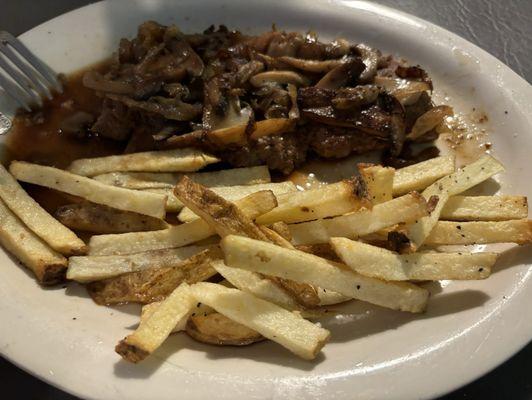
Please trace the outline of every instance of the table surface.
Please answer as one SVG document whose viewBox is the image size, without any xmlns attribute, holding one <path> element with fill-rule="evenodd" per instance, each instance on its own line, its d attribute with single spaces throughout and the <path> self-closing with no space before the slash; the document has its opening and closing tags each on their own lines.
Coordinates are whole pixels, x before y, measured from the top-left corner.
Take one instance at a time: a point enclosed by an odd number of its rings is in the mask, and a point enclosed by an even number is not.
<svg viewBox="0 0 532 400">
<path fill-rule="evenodd" d="M 396 8 L 439 25 L 461 36 L 491 53 L 525 78 L 528 82 L 532 82 L 532 24 L 532 0 L 526 0 L 376 0 L 381 4 Z M 468 399 L 499 399 L 532 400 L 532 344 L 530 344 L 508 361 L 480 379 L 440 399 L 441 400 Z M 2 11 L 0 15 L 0 29 L 18 35 L 47 20 L 68 11 L 95 2 L 88 0 L 2 0 Z M 24 372 L 0 357 L 0 385 L 2 392 L 12 398 L 35 399 L 73 400 L 75 397 L 56 389 Z"/>
</svg>

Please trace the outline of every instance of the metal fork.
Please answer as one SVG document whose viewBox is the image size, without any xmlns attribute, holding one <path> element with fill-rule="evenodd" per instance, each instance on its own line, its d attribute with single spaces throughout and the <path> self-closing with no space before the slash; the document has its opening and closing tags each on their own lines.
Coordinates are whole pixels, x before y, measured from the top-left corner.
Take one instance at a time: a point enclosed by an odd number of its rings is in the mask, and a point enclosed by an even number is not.
<svg viewBox="0 0 532 400">
<path fill-rule="evenodd" d="M 43 98 L 51 99 L 54 92 L 62 93 L 62 85 L 57 76 L 50 68 L 29 51 L 27 47 L 22 44 L 23 43 L 6 31 L 0 31 L 0 86 L 9 97 L 14 100 L 19 107 L 27 111 L 43 106 Z M 0 113 L 0 134 L 6 133 L 11 126 L 11 122 L 8 117 Z"/>
</svg>

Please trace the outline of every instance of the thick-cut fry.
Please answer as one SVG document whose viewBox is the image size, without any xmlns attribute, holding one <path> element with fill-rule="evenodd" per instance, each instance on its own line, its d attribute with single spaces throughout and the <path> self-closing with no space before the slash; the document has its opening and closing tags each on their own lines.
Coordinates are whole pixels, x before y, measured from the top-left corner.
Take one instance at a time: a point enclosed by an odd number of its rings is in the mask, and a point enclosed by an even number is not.
<svg viewBox="0 0 532 400">
<path fill-rule="evenodd" d="M 84 242 L 80 239 L 69 229 L 56 220 L 37 203 L 33 198 L 29 196 L 8 171 L 0 164 L 0 197 L 15 215 L 32 231 L 49 245 L 53 249 L 65 255 L 83 254 L 87 252 L 87 247 Z"/>
<path fill-rule="evenodd" d="M 411 249 L 414 251 L 420 247 L 430 233 L 440 216 L 441 211 L 445 205 L 449 197 L 460 193 L 480 183 L 505 169 L 499 162 L 489 155 L 485 155 L 473 163 L 468 165 L 452 174 L 444 177 L 435 182 L 423 191 L 422 195 L 428 200 L 437 196 L 438 201 L 430 215 L 421 219 L 409 227 L 408 236 L 411 242 Z"/>
<path fill-rule="evenodd" d="M 194 243 L 216 234 L 215 230 L 206 222 L 201 219 L 198 219 L 189 223 L 170 227 L 164 230 L 147 232 L 136 232 L 112 235 L 102 235 L 94 236 L 90 239 L 89 246 L 89 255 L 108 255 L 129 254 L 137 252 L 169 248 L 179 247 Z M 253 219 L 274 208 L 277 204 L 276 198 L 271 191 L 261 191 L 249 195 L 240 200 L 236 201 L 235 204 L 241 211 L 251 219 Z"/>
<path fill-rule="evenodd" d="M 97 233 L 116 233 L 145 231 L 162 230 L 170 226 L 163 220 L 140 214 L 126 211 L 119 210 L 102 205 L 89 202 L 82 202 L 62 206 L 55 211 L 54 216 L 63 224 L 74 230 Z"/>
<path fill-rule="evenodd" d="M 152 193 L 160 195 L 166 196 L 166 203 L 165 208 L 167 213 L 177 213 L 183 209 L 183 204 L 177 199 L 173 193 L 173 188 L 150 188 L 148 189 L 139 189 L 139 191 L 147 193 Z"/>
<path fill-rule="evenodd" d="M 340 258 L 351 268 L 362 275 L 390 281 L 417 280 L 454 280 L 485 279 L 490 275 L 491 269 L 497 258 L 496 253 L 447 253 L 419 252 L 414 254 L 400 255 L 385 249 L 344 238 L 332 238 L 331 243 Z"/>
<path fill-rule="evenodd" d="M 211 283 L 198 283 L 190 288 L 193 295 L 199 302 L 207 304 L 221 314 L 259 333 L 269 339 L 276 342 L 304 359 L 314 359 L 329 338 L 330 332 L 302 318 L 283 308 L 237 289 L 231 289 Z"/>
<path fill-rule="evenodd" d="M 271 177 L 267 166 L 254 166 L 256 167 L 237 168 L 210 172 L 188 173 L 189 178 L 196 182 L 208 187 L 212 187 L 242 185 L 250 185 L 271 182 Z M 186 173 L 160 173 L 138 172 L 114 172 L 96 176 L 92 178 L 106 184 L 132 189 L 173 188 Z"/>
<path fill-rule="evenodd" d="M 222 257 L 221 250 L 217 247 L 213 249 L 205 250 L 186 259 L 174 266 L 161 268 L 151 268 L 121 275 L 116 277 L 89 283 L 87 289 L 92 298 L 96 303 L 105 305 L 130 302 L 143 303 L 148 303 L 165 299 L 177 286 L 183 282 L 191 284 L 209 279 L 217 273 L 212 267 L 212 262 Z"/>
<path fill-rule="evenodd" d="M 371 206 L 370 202 L 356 181 L 342 181 L 337 183 L 331 184 L 318 189 L 282 194 L 276 196 L 279 204 L 275 209 L 259 217 L 256 222 L 260 224 L 269 224 L 280 221 L 287 223 L 294 223 L 307 221 L 340 215 L 357 210 L 363 207 Z"/>
<path fill-rule="evenodd" d="M 395 224 L 412 222 L 428 214 L 426 202 L 423 197 L 415 192 L 374 206 L 372 210 L 364 210 L 349 214 L 328 219 L 324 219 L 297 224 L 293 224 L 289 225 L 294 245 L 309 244 L 327 243 L 331 237 L 343 236 L 344 237 L 354 238 L 371 233 Z"/>
<path fill-rule="evenodd" d="M 185 330 L 188 335 L 199 342 L 223 346 L 231 345 L 232 346 L 244 346 L 266 339 L 257 332 L 245 326 L 234 321 L 219 313 L 216 312 L 205 315 L 198 315 L 192 316 L 188 319 Z"/>
<path fill-rule="evenodd" d="M 346 296 L 389 308 L 412 312 L 420 312 L 425 309 L 428 297 L 428 291 L 412 284 L 404 282 L 388 282 L 364 276 L 350 270 L 345 265 L 329 261 L 313 255 L 296 250 L 282 248 L 269 243 L 238 236 L 230 235 L 221 240 L 221 244 L 225 257 L 225 263 L 230 266 L 294 280 L 299 282 L 307 283 L 340 293 Z"/>
<path fill-rule="evenodd" d="M 399 169 L 395 171 L 393 186 L 393 196 L 399 196 L 412 191 L 419 191 L 424 189 L 438 179 L 455 172 L 455 157 L 451 155 L 434 158 Z"/>
<path fill-rule="evenodd" d="M 368 197 L 374 205 L 391 200 L 393 196 L 393 188 L 395 169 L 378 165 L 366 164 L 359 164 L 358 167 L 359 172 L 365 183 L 367 190 Z"/>
<path fill-rule="evenodd" d="M 520 220 L 496 221 L 455 222 L 443 221 L 438 221 L 427 238 L 424 244 L 433 246 L 440 245 L 460 245 L 498 243 L 509 243 L 526 244 L 532 242 L 532 221 L 525 219 Z"/>
<path fill-rule="evenodd" d="M 87 282 L 105 279 L 117 276 L 125 273 L 134 272 L 147 269 L 153 269 L 177 266 L 187 258 L 209 248 L 205 246 L 190 246 L 173 249 L 164 249 L 126 255 L 90 256 L 84 256 L 70 257 L 67 275 L 68 279 L 80 282 Z"/>
<path fill-rule="evenodd" d="M 236 234 L 291 247 L 292 245 L 276 233 L 263 226 L 256 225 L 251 218 L 247 216 L 234 204 L 227 201 L 210 190 L 198 184 L 196 184 L 185 176 L 174 189 L 176 195 L 189 207 L 212 227 L 222 237 L 227 235 Z M 287 291 L 301 304 L 306 307 L 314 307 L 319 305 L 319 299 L 314 288 L 310 285 L 293 282 L 276 277 L 271 277 L 279 286 Z"/>
<path fill-rule="evenodd" d="M 196 149 L 181 149 L 161 151 L 153 151 L 120 155 L 75 160 L 68 168 L 69 171 L 75 174 L 89 177 L 106 173 L 113 172 L 135 171 L 142 172 L 183 172 L 196 171 L 210 164 L 221 161 L 213 156 Z"/>
<path fill-rule="evenodd" d="M 140 320 L 140 324 L 144 323 L 161 305 L 162 301 L 158 301 L 147 304 L 145 304 L 142 308 Z M 204 304 L 200 303 L 196 303 L 190 316 L 190 317 L 200 315 L 206 316 L 210 314 L 215 312 L 212 308 Z M 187 319 L 181 319 L 176 325 L 172 331 L 172 333 L 183 331 L 186 327 Z"/>
<path fill-rule="evenodd" d="M 140 324 L 136 331 L 119 342 L 114 350 L 126 360 L 135 363 L 143 360 L 161 346 L 166 339 L 176 327 L 181 320 L 184 325 L 193 310 L 196 302 L 195 298 L 191 295 L 190 286 L 183 282 L 179 287 L 174 290 L 159 306 L 153 313 Z"/>
<path fill-rule="evenodd" d="M 10 172 L 18 180 L 50 188 L 84 198 L 92 202 L 105 205 L 122 210 L 131 211 L 161 219 L 165 218 L 165 209 L 166 197 L 162 195 L 137 191 L 115 187 L 103 184 L 92 179 L 70 173 L 56 168 L 23 162 L 15 161 L 10 164 Z"/>
<path fill-rule="evenodd" d="M 4 203 L 0 199 L 0 242 L 4 248 L 15 256 L 27 267 L 33 271 L 39 282 L 45 285 L 49 285 L 54 284 L 64 279 L 65 274 L 67 267 L 67 259 L 49 247 L 28 228 L 21 220 L 14 215 Z"/>
<path fill-rule="evenodd" d="M 223 198 L 230 201 L 236 201 L 252 193 L 265 190 L 271 190 L 276 197 L 289 193 L 297 194 L 297 187 L 291 182 L 287 181 L 287 182 L 261 184 L 253 185 L 218 187 L 211 188 L 212 191 Z M 183 208 L 178 217 L 181 222 L 189 222 L 198 218 L 199 218 L 193 211 L 188 208 Z"/>
<path fill-rule="evenodd" d="M 213 262 L 213 268 L 228 281 L 237 288 L 241 290 L 252 294 L 260 298 L 290 310 L 296 310 L 300 308 L 298 303 L 282 289 L 269 279 L 262 276 L 254 272 L 238 268 L 229 267 L 221 260 Z"/>
<path fill-rule="evenodd" d="M 465 221 L 497 221 L 528 218 L 528 209 L 527 198 L 524 196 L 454 196 L 449 198 L 441 213 L 440 218 L 444 220 Z"/>
</svg>

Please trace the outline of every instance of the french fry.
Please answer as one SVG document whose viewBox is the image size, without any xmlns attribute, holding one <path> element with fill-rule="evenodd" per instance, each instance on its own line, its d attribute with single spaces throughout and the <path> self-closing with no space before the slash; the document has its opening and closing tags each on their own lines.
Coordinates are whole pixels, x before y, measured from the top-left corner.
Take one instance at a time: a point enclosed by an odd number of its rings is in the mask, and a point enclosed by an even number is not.
<svg viewBox="0 0 532 400">
<path fill-rule="evenodd" d="M 204 343 L 223 346 L 231 345 L 232 346 L 244 346 L 266 339 L 261 335 L 255 331 L 226 317 L 218 312 L 205 315 L 191 315 L 187 322 L 185 332 L 191 337 L 197 341 Z"/>
<path fill-rule="evenodd" d="M 373 204 L 379 204 L 391 200 L 393 196 L 393 188 L 395 169 L 378 165 L 366 164 L 358 164 L 358 169 L 367 189 L 367 195 Z"/>
<path fill-rule="evenodd" d="M 253 185 L 218 187 L 211 188 L 212 191 L 223 198 L 230 201 L 236 201 L 252 193 L 265 190 L 271 190 L 276 197 L 285 194 L 290 193 L 294 194 L 298 193 L 295 185 L 291 182 L 287 181 L 287 182 L 261 184 Z M 181 222 L 189 222 L 199 218 L 193 211 L 188 208 L 183 208 L 178 217 Z"/>
<path fill-rule="evenodd" d="M 145 304 L 142 308 L 140 320 L 140 324 L 144 323 L 160 306 L 163 300 Z M 206 316 L 215 312 L 212 308 L 204 304 L 200 303 L 196 303 L 190 316 L 191 317 L 198 315 Z M 176 333 L 185 330 L 186 326 L 187 319 L 181 319 L 176 325 L 172 331 L 172 333 Z"/>
<path fill-rule="evenodd" d="M 409 227 L 408 237 L 411 243 L 411 248 L 414 252 L 421 246 L 429 234 L 440 217 L 441 211 L 445 205 L 449 197 L 460 193 L 484 181 L 494 175 L 504 170 L 504 167 L 499 162 L 489 155 L 485 155 L 476 161 L 455 172 L 440 179 L 425 189 L 422 194 L 424 198 L 428 200 L 437 197 L 438 201 L 434 208 L 429 215 L 420 219 Z"/>
<path fill-rule="evenodd" d="M 440 218 L 444 220 L 463 221 L 497 221 L 528 218 L 528 209 L 527 198 L 524 196 L 454 196 L 449 198 L 441 213 Z"/>
<path fill-rule="evenodd" d="M 212 268 L 212 262 L 219 259 L 222 255 L 220 249 L 216 248 L 205 250 L 186 259 L 174 266 L 159 268 L 151 268 L 124 274 L 111 278 L 88 283 L 86 287 L 90 295 L 95 302 L 102 305 L 121 304 L 129 302 L 146 303 L 163 300 L 178 286 L 183 282 L 190 284 L 206 280 L 215 275 L 217 271 Z"/>
<path fill-rule="evenodd" d="M 455 171 L 455 157 L 451 155 L 434 158 L 399 169 L 395 171 L 393 186 L 393 195 L 398 196 L 403 195 L 411 191 L 420 191 L 444 176 L 449 175 Z"/>
<path fill-rule="evenodd" d="M 68 265 L 67 278 L 68 279 L 83 283 L 105 279 L 117 276 L 126 273 L 149 269 L 153 269 L 177 266 L 187 258 L 208 248 L 204 246 L 189 246 L 172 249 L 166 249 L 149 251 L 127 255 L 89 256 L 82 256 L 70 257 Z"/>
<path fill-rule="evenodd" d="M 177 199 L 173 193 L 173 188 L 150 188 L 148 189 L 139 189 L 139 191 L 148 193 L 152 193 L 160 195 L 166 196 L 166 201 L 165 208 L 166 212 L 171 213 L 176 213 L 182 210 L 183 204 Z"/>
<path fill-rule="evenodd" d="M 282 245 L 293 246 L 279 235 L 265 227 L 257 225 L 234 204 L 224 199 L 205 187 L 195 183 L 185 176 L 174 189 L 175 194 L 189 207 L 215 230 L 222 237 L 232 234 L 237 234 L 265 241 L 272 241 Z M 313 307 L 319 305 L 319 299 L 314 288 L 310 285 L 304 285 L 297 282 L 292 282 L 276 277 L 270 277 L 274 282 L 287 291 L 304 307 Z"/>
<path fill-rule="evenodd" d="M 64 279 L 65 274 L 67 267 L 67 259 L 47 245 L 38 237 L 17 217 L 12 213 L 2 200 L 0 200 L 0 242 L 5 249 L 16 257 L 27 267 L 32 270 L 39 282 L 44 285 L 51 285 L 59 282 Z"/>
<path fill-rule="evenodd" d="M 354 181 L 342 181 L 337 183 L 331 184 L 318 189 L 282 194 L 277 195 L 278 207 L 259 217 L 256 222 L 265 225 L 280 221 L 287 223 L 292 223 L 301 222 L 335 216 L 358 210 L 362 207 L 371 207 L 370 201 L 365 197 L 363 188 L 360 188 L 358 183 Z"/>
<path fill-rule="evenodd" d="M 193 311 L 196 302 L 195 298 L 191 295 L 190 287 L 187 283 L 182 283 L 164 300 L 150 316 L 143 321 L 135 331 L 119 342 L 115 349 L 116 352 L 121 355 L 124 360 L 136 363 L 141 361 L 154 352 L 166 339 L 179 323 L 185 324 L 189 316 Z"/>
<path fill-rule="evenodd" d="M 290 224 L 289 226 L 294 245 L 327 243 L 331 237 L 343 237 L 356 238 L 399 223 L 405 223 L 412 222 L 428 214 L 427 208 L 427 204 L 423 197 L 415 192 L 374 206 L 372 210 L 363 210 L 349 214 L 336 217 L 329 219 L 324 219 L 296 224 Z"/>
<path fill-rule="evenodd" d="M 56 220 L 47 212 L 31 197 L 26 192 L 6 169 L 0 163 L 0 198 L 19 219 L 32 231 L 44 241 L 53 249 L 60 253 L 65 255 L 84 254 L 87 252 L 87 247 L 84 242 L 80 239 L 69 229 Z"/>
<path fill-rule="evenodd" d="M 355 271 L 363 275 L 389 281 L 420 280 L 459 280 L 484 279 L 488 277 L 497 258 L 496 253 L 448 253 L 420 252 L 412 254 L 402 255 L 377 247 L 343 238 L 332 238 L 331 243 L 337 253 L 346 265 Z"/>
<path fill-rule="evenodd" d="M 10 173 L 18 180 L 50 188 L 84 198 L 92 202 L 105 205 L 122 210 L 135 212 L 161 219 L 165 218 L 165 206 L 166 200 L 165 196 L 115 187 L 103 184 L 92 179 L 70 173 L 56 168 L 23 162 L 17 161 L 13 161 L 10 166 Z"/>
<path fill-rule="evenodd" d="M 442 245 L 460 245 L 498 243 L 509 243 L 526 244 L 532 242 L 532 221 L 525 219 L 518 220 L 496 221 L 455 222 L 443 221 L 438 221 L 423 244 L 433 246 Z"/>
<path fill-rule="evenodd" d="M 61 223 L 70 228 L 79 231 L 98 233 L 116 233 L 145 231 L 162 230 L 170 226 L 163 220 L 140 214 L 126 211 L 119 210 L 102 205 L 89 202 L 82 202 L 62 206 L 55 211 L 54 215 Z"/>
<path fill-rule="evenodd" d="M 102 235 L 94 236 L 90 239 L 89 246 L 89 255 L 112 255 L 129 254 L 137 252 L 169 248 L 173 248 L 185 246 L 202 240 L 216 234 L 215 230 L 206 222 L 200 219 L 181 225 L 172 226 L 168 229 L 148 232 L 135 232 L 111 235 Z M 271 191 L 260 191 L 247 196 L 242 199 L 235 202 L 236 206 L 251 219 L 253 219 L 262 214 L 274 208 L 277 204 L 276 198 Z"/>
<path fill-rule="evenodd" d="M 215 284 L 203 282 L 196 284 L 190 288 L 191 292 L 196 300 L 209 306 L 232 320 L 245 326 L 278 343 L 295 354 L 305 359 L 314 359 L 329 338 L 330 332 L 302 318 L 283 308 L 237 289 L 231 289 Z"/>
<path fill-rule="evenodd" d="M 238 268 L 228 267 L 221 259 L 213 263 L 213 268 L 228 281 L 237 288 L 241 290 L 252 294 L 262 299 L 278 305 L 289 310 L 296 310 L 300 308 L 297 302 L 281 288 L 269 279 L 264 277 L 257 273 Z"/>
<path fill-rule="evenodd" d="M 190 179 L 205 186 L 210 187 L 242 185 L 250 185 L 271 182 L 271 177 L 267 166 L 256 166 L 254 167 L 236 168 L 224 170 L 209 172 L 187 173 Z M 115 186 L 134 189 L 172 188 L 186 173 L 160 173 L 138 172 L 114 172 L 105 174 L 98 175 L 93 178 L 103 183 Z"/>
<path fill-rule="evenodd" d="M 112 172 L 134 171 L 139 172 L 185 172 L 196 171 L 210 164 L 221 161 L 218 158 L 198 150 L 185 148 L 186 149 L 180 149 L 161 151 L 154 151 L 102 157 L 82 159 L 75 160 L 67 169 L 74 174 L 91 177 L 97 175 Z"/>
<path fill-rule="evenodd" d="M 428 297 L 428 291 L 410 283 L 404 282 L 389 282 L 364 276 L 350 270 L 345 265 L 326 260 L 316 256 L 296 250 L 282 248 L 269 243 L 238 236 L 230 235 L 221 240 L 221 246 L 225 256 L 225 263 L 229 266 L 280 277 L 319 286 L 327 290 L 332 290 L 345 296 L 393 309 L 412 312 L 420 312 L 425 309 Z"/>
</svg>

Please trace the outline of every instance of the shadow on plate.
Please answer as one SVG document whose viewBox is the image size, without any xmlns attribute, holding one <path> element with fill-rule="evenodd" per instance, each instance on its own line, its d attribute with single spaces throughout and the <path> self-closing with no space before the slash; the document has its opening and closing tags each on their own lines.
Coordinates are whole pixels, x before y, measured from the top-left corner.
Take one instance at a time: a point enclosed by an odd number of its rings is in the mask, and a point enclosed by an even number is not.
<svg viewBox="0 0 532 400">
<path fill-rule="evenodd" d="M 532 246 L 528 245 L 520 246 L 517 245 L 505 251 L 500 254 L 496 263 L 492 269 L 492 275 L 498 272 L 517 266 L 530 263 L 530 260 L 532 260 Z"/>
</svg>

